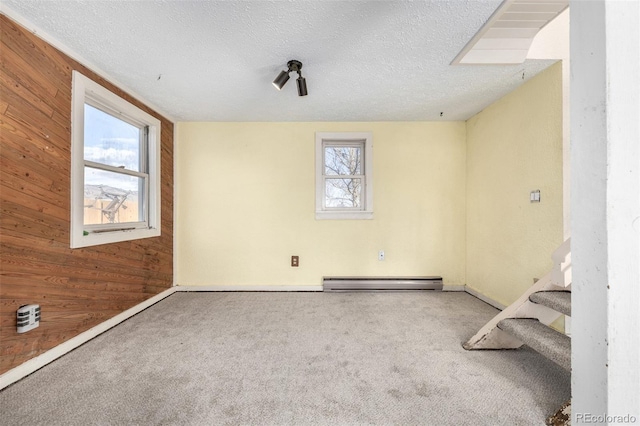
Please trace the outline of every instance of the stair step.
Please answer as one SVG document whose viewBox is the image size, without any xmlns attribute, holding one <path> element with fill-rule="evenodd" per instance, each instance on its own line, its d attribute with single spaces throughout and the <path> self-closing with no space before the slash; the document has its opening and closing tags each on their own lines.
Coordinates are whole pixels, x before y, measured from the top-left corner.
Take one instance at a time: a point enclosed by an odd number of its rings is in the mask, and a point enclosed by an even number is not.
<svg viewBox="0 0 640 426">
<path fill-rule="evenodd" d="M 569 337 L 552 329 L 541 323 L 537 319 L 523 318 L 510 318 L 502 320 L 498 324 L 498 328 L 514 336 L 533 349 L 568 370 L 571 370 L 571 341 Z"/>
<path fill-rule="evenodd" d="M 532 302 L 543 305 L 566 315 L 571 316 L 571 291 L 541 291 L 531 294 L 528 299 Z"/>
</svg>

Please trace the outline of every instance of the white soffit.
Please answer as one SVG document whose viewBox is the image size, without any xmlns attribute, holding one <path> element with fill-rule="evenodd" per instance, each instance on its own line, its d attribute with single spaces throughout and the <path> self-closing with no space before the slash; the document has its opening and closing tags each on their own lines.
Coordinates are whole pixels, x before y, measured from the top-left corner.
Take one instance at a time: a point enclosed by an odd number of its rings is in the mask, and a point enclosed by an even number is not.
<svg viewBox="0 0 640 426">
<path fill-rule="evenodd" d="M 523 63 L 534 38 L 541 29 L 566 9 L 569 5 L 569 0 L 504 0 L 502 4 L 457 56 L 452 61 L 452 65 L 519 64 Z"/>
</svg>

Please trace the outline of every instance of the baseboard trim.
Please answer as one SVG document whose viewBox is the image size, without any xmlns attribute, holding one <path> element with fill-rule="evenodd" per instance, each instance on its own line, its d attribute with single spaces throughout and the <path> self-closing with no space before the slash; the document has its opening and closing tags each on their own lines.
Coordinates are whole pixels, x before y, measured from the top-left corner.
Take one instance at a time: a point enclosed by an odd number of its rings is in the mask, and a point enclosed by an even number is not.
<svg viewBox="0 0 640 426">
<path fill-rule="evenodd" d="M 76 336 L 6 372 L 0 376 L 0 390 L 16 382 L 50 363 L 92 339 L 158 302 L 174 293 L 176 287 L 172 287 L 96 326 Z"/>
<path fill-rule="evenodd" d="M 177 292 L 319 292 L 323 291 L 323 287 L 320 285 L 298 286 L 282 285 L 241 285 L 199 286 L 179 285 L 173 288 L 175 288 Z"/>
<path fill-rule="evenodd" d="M 506 306 L 490 298 L 467 286 L 465 286 L 465 292 L 466 292 L 473 296 L 494 307 L 500 310 L 504 310 Z"/>
<path fill-rule="evenodd" d="M 466 288 L 466 286 L 464 285 L 444 285 L 442 289 L 442 291 L 447 292 L 447 291 L 454 292 L 464 292 Z"/>
</svg>

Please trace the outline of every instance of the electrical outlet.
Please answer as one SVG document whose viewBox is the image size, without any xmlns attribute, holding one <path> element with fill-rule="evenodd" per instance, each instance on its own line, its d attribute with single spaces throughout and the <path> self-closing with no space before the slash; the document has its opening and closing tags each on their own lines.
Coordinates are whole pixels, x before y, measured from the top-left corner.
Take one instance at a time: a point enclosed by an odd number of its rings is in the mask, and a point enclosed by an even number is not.
<svg viewBox="0 0 640 426">
<path fill-rule="evenodd" d="M 291 257 L 291 267 L 298 267 L 299 265 L 299 256 L 295 255 L 294 255 L 292 256 Z"/>
<path fill-rule="evenodd" d="M 380 261 L 384 261 L 385 259 L 385 254 L 384 250 L 380 250 L 378 253 L 378 260 Z"/>
</svg>

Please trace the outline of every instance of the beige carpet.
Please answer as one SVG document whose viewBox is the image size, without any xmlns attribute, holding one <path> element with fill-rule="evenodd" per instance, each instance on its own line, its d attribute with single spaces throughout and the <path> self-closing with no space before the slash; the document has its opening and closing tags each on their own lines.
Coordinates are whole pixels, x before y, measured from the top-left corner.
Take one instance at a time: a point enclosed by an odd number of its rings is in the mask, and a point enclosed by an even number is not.
<svg viewBox="0 0 640 426">
<path fill-rule="evenodd" d="M 570 373 L 527 348 L 511 351 L 464 351 L 460 345 L 498 311 L 466 293 L 415 292 L 411 293 L 177 293 L 21 381 L 0 392 L 1 424 L 56 425 L 110 424 L 217 425 L 541 425 L 570 395 Z"/>
</svg>

